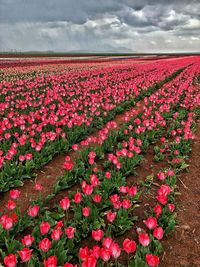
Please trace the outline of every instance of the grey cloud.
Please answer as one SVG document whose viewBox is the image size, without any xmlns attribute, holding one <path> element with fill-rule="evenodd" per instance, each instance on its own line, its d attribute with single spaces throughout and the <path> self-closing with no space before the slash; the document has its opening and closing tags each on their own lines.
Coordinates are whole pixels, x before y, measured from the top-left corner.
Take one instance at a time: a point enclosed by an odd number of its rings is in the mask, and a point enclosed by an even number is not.
<svg viewBox="0 0 200 267">
<path fill-rule="evenodd" d="M 200 4 L 198 0 L 181 0 L 177 1 L 167 0 L 108 0 L 104 1 L 96 0 L 12 0 L 0 0 L 0 50 L 9 50 L 13 49 L 20 50 L 52 50 L 59 51 L 82 50 L 99 50 L 103 51 L 120 48 L 136 51 L 161 51 L 173 49 L 180 50 L 199 50 L 200 44 L 199 35 L 200 37 Z"/>
</svg>

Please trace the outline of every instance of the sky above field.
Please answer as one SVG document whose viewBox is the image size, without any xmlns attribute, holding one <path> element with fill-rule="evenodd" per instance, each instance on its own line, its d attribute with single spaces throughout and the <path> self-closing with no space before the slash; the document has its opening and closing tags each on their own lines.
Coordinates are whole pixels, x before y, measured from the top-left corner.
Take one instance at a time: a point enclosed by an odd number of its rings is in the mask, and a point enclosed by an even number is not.
<svg viewBox="0 0 200 267">
<path fill-rule="evenodd" d="M 0 51 L 45 51 L 49 50 L 58 51 L 114 52 L 171 52 L 200 51 L 200 0 L 180 0 L 178 1 L 164 0 L 64 0 L 0 0 Z"/>
</svg>

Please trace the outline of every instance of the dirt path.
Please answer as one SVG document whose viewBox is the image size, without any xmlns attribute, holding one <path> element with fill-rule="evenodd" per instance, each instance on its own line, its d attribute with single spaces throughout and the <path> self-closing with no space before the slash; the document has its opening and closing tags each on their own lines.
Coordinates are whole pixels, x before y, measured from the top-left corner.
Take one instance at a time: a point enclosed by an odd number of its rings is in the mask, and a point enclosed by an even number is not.
<svg viewBox="0 0 200 267">
<path fill-rule="evenodd" d="M 197 139 L 195 141 L 193 145 L 193 149 L 189 157 L 189 163 L 190 165 L 187 173 L 182 173 L 179 178 L 181 179 L 177 181 L 178 191 L 182 194 L 177 197 L 178 208 L 177 213 L 177 220 L 178 222 L 177 229 L 168 236 L 163 242 L 164 250 L 163 259 L 161 262 L 160 267 L 200 267 L 200 121 L 198 121 L 196 135 Z M 182 184 L 180 180 L 183 182 Z"/>
</svg>

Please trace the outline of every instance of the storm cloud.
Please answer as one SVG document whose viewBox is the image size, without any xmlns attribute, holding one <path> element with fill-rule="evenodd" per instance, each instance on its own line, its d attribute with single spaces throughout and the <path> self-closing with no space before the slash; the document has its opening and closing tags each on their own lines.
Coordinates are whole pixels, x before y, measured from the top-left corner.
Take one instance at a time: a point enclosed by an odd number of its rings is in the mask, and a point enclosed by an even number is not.
<svg viewBox="0 0 200 267">
<path fill-rule="evenodd" d="M 107 1 L 96 0 L 0 0 L 0 51 L 7 51 L 13 50 L 20 51 L 45 51 L 49 50 L 58 51 L 84 51 L 99 52 L 114 51 L 125 52 L 129 51 L 144 52 L 171 52 L 200 51 L 200 2 L 196 0 L 191 1 L 187 0 L 174 1 L 168 0 L 142 0 L 138 1 L 130 0 L 105 0 Z"/>
</svg>

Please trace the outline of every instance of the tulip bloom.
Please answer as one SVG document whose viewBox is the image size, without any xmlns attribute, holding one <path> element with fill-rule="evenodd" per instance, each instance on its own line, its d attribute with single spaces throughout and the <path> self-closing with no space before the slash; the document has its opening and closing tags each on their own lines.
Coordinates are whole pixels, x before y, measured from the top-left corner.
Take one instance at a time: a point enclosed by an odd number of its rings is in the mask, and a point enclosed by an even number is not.
<svg viewBox="0 0 200 267">
<path fill-rule="evenodd" d="M 60 204 L 60 207 L 64 210 L 68 210 L 70 206 L 70 201 L 68 197 L 66 197 L 62 199 L 59 204 Z"/>
<path fill-rule="evenodd" d="M 82 263 L 82 267 L 96 267 L 97 260 L 96 259 L 94 256 L 90 256 L 88 257 L 87 257 L 85 261 Z"/>
<path fill-rule="evenodd" d="M 51 234 L 51 238 L 54 240 L 60 240 L 60 236 L 62 235 L 62 230 L 60 229 L 57 229 L 53 230 Z"/>
<path fill-rule="evenodd" d="M 157 224 L 157 219 L 153 217 L 149 216 L 151 217 L 148 217 L 148 219 L 143 221 L 146 226 L 151 230 L 155 228 L 156 228 Z"/>
<path fill-rule="evenodd" d="M 146 256 L 146 260 L 147 264 L 151 267 L 154 267 L 158 266 L 158 265 L 160 261 L 158 256 L 151 254 L 147 254 Z"/>
<path fill-rule="evenodd" d="M 56 267 L 57 265 L 57 257 L 55 256 L 51 256 L 46 259 L 44 259 L 44 261 L 43 264 L 44 262 L 44 267 Z"/>
<path fill-rule="evenodd" d="M 102 246 L 109 249 L 111 245 L 113 242 L 112 238 L 108 237 L 105 237 L 102 242 Z"/>
<path fill-rule="evenodd" d="M 101 248 L 100 252 L 100 256 L 103 261 L 105 262 L 109 261 L 109 260 L 111 256 L 111 251 L 109 249 L 105 248 Z"/>
<path fill-rule="evenodd" d="M 17 264 L 17 259 L 15 254 L 10 254 L 4 258 L 4 263 L 6 267 L 15 267 Z"/>
<path fill-rule="evenodd" d="M 79 203 L 82 201 L 82 194 L 79 192 L 77 192 L 74 196 L 74 202 L 78 204 Z"/>
<path fill-rule="evenodd" d="M 31 250 L 27 248 L 23 248 L 22 250 L 18 251 L 20 257 L 23 263 L 24 262 L 28 262 L 31 258 L 31 256 L 32 250 Z"/>
<path fill-rule="evenodd" d="M 136 250 L 136 246 L 137 248 L 136 242 L 127 238 L 127 240 L 126 238 L 123 242 L 123 249 L 127 252 L 125 253 L 131 254 L 129 253 L 134 253 Z"/>
<path fill-rule="evenodd" d="M 93 196 L 93 201 L 97 203 L 100 203 L 102 198 L 99 194 L 97 194 Z"/>
<path fill-rule="evenodd" d="M 159 240 L 163 238 L 164 232 L 164 231 L 162 227 L 158 227 L 156 228 L 155 228 L 153 232 L 153 236 Z"/>
<path fill-rule="evenodd" d="M 65 232 L 68 238 L 71 239 L 74 237 L 74 234 L 76 230 L 76 228 L 71 227 L 67 227 L 66 229 L 65 227 Z"/>
<path fill-rule="evenodd" d="M 36 191 L 42 191 L 43 189 L 43 188 L 42 184 L 38 183 L 35 183 L 34 188 Z"/>
<path fill-rule="evenodd" d="M 12 210 L 16 208 L 16 205 L 14 201 L 12 200 L 8 200 L 6 207 L 10 210 Z"/>
<path fill-rule="evenodd" d="M 167 197 L 164 195 L 160 195 L 156 197 L 159 202 L 163 205 L 166 205 L 167 203 Z"/>
<path fill-rule="evenodd" d="M 115 219 L 117 215 L 117 212 L 113 212 L 109 211 L 111 212 L 107 212 L 106 217 L 107 215 L 107 220 L 112 223 Z"/>
<path fill-rule="evenodd" d="M 100 241 L 102 239 L 104 232 L 100 229 L 96 229 L 98 230 L 92 230 L 92 236 L 95 241 Z"/>
<path fill-rule="evenodd" d="M 27 236 L 24 236 L 22 240 L 22 244 L 26 246 L 31 246 L 32 242 L 33 244 L 34 238 L 34 237 L 30 235 L 25 235 Z"/>
<path fill-rule="evenodd" d="M 48 222 L 44 222 L 44 220 L 40 225 L 40 231 L 42 235 L 44 235 L 48 233 L 50 229 L 50 224 Z"/>
<path fill-rule="evenodd" d="M 112 256 L 116 259 L 120 256 L 121 252 L 121 248 L 117 245 L 119 244 L 113 242 L 110 247 L 110 249 Z"/>
<path fill-rule="evenodd" d="M 28 215 L 31 217 L 36 217 L 38 214 L 40 207 L 37 205 L 33 206 L 30 206 L 28 210 Z"/>
<path fill-rule="evenodd" d="M 149 245 L 150 243 L 150 239 L 148 235 L 149 234 L 144 233 L 140 233 L 139 236 L 139 243 L 145 247 Z"/>
<path fill-rule="evenodd" d="M 39 247 L 43 252 L 47 252 L 50 248 L 51 246 L 51 241 L 47 238 L 45 238 L 39 242 Z"/>
<path fill-rule="evenodd" d="M 166 178 L 166 175 L 162 172 L 161 172 L 157 174 L 158 179 L 162 181 Z"/>
<path fill-rule="evenodd" d="M 9 230 L 13 227 L 13 219 L 10 217 L 6 215 L 3 215 L 0 220 L 0 223 L 4 229 Z"/>
<path fill-rule="evenodd" d="M 167 206 L 169 211 L 172 212 L 174 211 L 175 207 L 175 205 L 171 203 L 170 202 Z"/>
<path fill-rule="evenodd" d="M 82 208 L 82 213 L 84 217 L 88 217 L 90 214 L 90 208 L 89 207 L 86 207 Z"/>
<path fill-rule="evenodd" d="M 90 254 L 93 255 L 97 260 L 100 256 L 100 254 L 101 248 L 98 246 L 93 246 L 92 250 L 90 250 Z"/>
<path fill-rule="evenodd" d="M 14 199 L 20 198 L 19 197 L 21 193 L 19 190 L 15 189 L 11 190 L 10 190 L 9 194 L 10 192 L 10 196 L 13 200 Z"/>
<path fill-rule="evenodd" d="M 86 248 L 80 248 L 79 251 L 79 255 L 80 259 L 84 261 L 88 258 L 89 254 L 89 250 L 88 247 L 84 247 Z"/>
<path fill-rule="evenodd" d="M 155 212 L 157 219 L 161 213 L 162 215 L 162 208 L 159 204 L 155 206 L 153 212 L 154 210 L 154 214 Z"/>
</svg>

